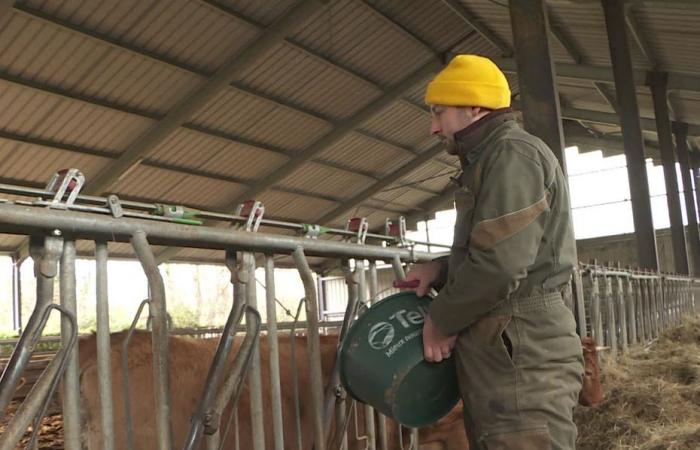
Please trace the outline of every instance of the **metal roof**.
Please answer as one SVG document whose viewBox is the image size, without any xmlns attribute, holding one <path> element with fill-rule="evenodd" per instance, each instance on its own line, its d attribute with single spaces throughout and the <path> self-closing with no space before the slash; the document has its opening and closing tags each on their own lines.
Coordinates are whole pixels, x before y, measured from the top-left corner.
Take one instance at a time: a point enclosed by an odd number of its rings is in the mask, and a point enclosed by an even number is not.
<svg viewBox="0 0 700 450">
<path fill-rule="evenodd" d="M 306 223 L 335 214 L 326 224 L 342 227 L 350 215 L 367 215 L 373 227 L 381 227 L 385 217 L 419 213 L 443 194 L 458 165 L 457 159 L 436 150 L 437 141 L 429 135 L 429 114 L 423 103 L 424 87 L 445 58 L 462 51 L 494 57 L 502 64 L 514 94 L 520 90 L 511 55 L 503 53 L 513 47 L 507 0 L 178 0 L 68 1 L 16 0 L 0 11 L 0 181 L 43 186 L 57 169 L 79 167 L 93 185 L 107 174 L 121 176 L 100 189 L 128 199 L 174 203 L 230 213 L 235 201 L 250 193 L 263 202 L 270 217 Z M 614 138 L 620 130 L 607 95 L 614 95 L 605 22 L 600 2 L 549 1 L 552 55 L 563 75 L 557 80 L 564 117 Z M 666 70 L 676 77 L 668 99 L 675 119 L 689 123 L 693 140 L 700 136 L 700 2 L 637 0 L 627 7 L 628 34 L 635 70 Z M 636 90 L 646 138 L 655 140 L 651 95 L 641 81 Z M 219 252 L 186 249 L 175 258 L 191 260 L 220 258 Z M 23 242 L 16 237 L 0 236 L 0 251 L 12 251 Z M 129 247 L 119 243 L 110 247 L 118 256 L 129 256 Z M 148 138 L 148 143 L 134 156 L 134 146 Z M 200 102 L 192 112 L 186 108 L 193 98 Z M 220 73 L 225 75 L 223 86 L 214 84 Z M 81 251 L 90 252 L 89 244 L 81 243 Z M 573 133 L 579 126 L 566 126 Z"/>
</svg>

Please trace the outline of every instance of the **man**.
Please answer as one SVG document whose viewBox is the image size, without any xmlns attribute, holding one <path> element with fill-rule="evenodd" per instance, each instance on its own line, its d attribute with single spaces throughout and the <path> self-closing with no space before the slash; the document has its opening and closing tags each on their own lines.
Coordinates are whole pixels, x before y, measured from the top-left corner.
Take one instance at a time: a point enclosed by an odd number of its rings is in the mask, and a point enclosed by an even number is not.
<svg viewBox="0 0 700 450">
<path fill-rule="evenodd" d="M 580 391 L 583 371 L 581 342 L 576 333 L 573 315 L 562 300 L 562 290 L 568 282 L 576 257 L 566 179 L 552 151 L 540 139 L 520 129 L 510 109 L 510 92 L 506 78 L 492 61 L 475 55 L 458 55 L 428 85 L 425 98 L 432 111 L 432 133 L 443 141 L 449 154 L 458 155 L 463 170 L 457 181 L 459 186 L 455 196 L 457 216 L 450 257 L 415 266 L 407 275 L 407 280 L 419 280 L 418 295 L 425 295 L 432 285 L 439 291 L 432 303 L 423 328 L 424 354 L 427 361 L 440 362 L 455 350 L 460 389 L 465 408 L 464 422 L 472 450 L 558 450 L 575 448 L 576 428 L 571 417 Z"/>
</svg>

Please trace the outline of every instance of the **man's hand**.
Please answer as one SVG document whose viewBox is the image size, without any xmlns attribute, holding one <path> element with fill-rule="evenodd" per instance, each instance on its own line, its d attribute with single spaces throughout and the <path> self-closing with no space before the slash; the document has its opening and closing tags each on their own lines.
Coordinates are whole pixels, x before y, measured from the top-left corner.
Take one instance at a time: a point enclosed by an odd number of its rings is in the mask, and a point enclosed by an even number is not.
<svg viewBox="0 0 700 450">
<path fill-rule="evenodd" d="M 429 362 L 439 362 L 450 357 L 452 351 L 455 345 L 457 335 L 449 336 L 443 336 L 433 322 L 429 315 L 426 314 L 423 329 L 423 340 L 424 358 Z"/>
<path fill-rule="evenodd" d="M 425 296 L 432 285 L 439 277 L 442 267 L 441 261 L 431 261 L 426 263 L 420 264 L 413 266 L 406 275 L 406 281 L 409 282 L 416 279 L 419 282 L 418 287 L 414 289 L 419 298 Z"/>
</svg>

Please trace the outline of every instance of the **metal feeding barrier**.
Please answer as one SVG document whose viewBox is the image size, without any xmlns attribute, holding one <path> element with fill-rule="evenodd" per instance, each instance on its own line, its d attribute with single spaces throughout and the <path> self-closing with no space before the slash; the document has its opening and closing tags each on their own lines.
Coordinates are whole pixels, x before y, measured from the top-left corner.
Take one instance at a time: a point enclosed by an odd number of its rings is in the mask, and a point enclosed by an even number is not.
<svg viewBox="0 0 700 450">
<path fill-rule="evenodd" d="M 275 450 L 285 448 L 278 334 L 275 288 L 275 256 L 290 256 L 304 286 L 304 297 L 298 308 L 305 308 L 310 400 L 312 443 L 302 443 L 297 372 L 293 370 L 296 419 L 296 447 L 312 444 L 315 450 L 348 449 L 347 424 L 354 418 L 355 438 L 363 442 L 368 450 L 387 450 L 387 422 L 369 406 L 353 405 L 340 385 L 337 358 L 325 387 L 321 365 L 319 293 L 307 256 L 338 259 L 344 276 L 328 282 L 340 283 L 347 292 L 347 303 L 338 338 L 342 340 L 354 318 L 379 298 L 384 289 L 378 281 L 378 263 L 386 262 L 396 280 L 405 280 L 404 263 L 430 261 L 438 255 L 415 250 L 416 245 L 432 245 L 407 239 L 405 220 L 385 222 L 385 234 L 371 234 L 365 218 L 351 218 L 343 230 L 266 219 L 264 205 L 254 200 L 241 204 L 233 215 L 196 210 L 184 206 L 122 201 L 115 196 L 103 197 L 80 195 L 85 179 L 77 169 L 58 172 L 44 190 L 0 184 L 0 192 L 13 196 L 0 201 L 0 232 L 28 236 L 35 269 L 37 303 L 0 378 L 0 421 L 5 415 L 51 311 L 57 310 L 62 318 L 60 349 L 36 382 L 3 433 L 0 450 L 13 449 L 30 425 L 34 427 L 33 443 L 48 402 L 62 378 L 65 449 L 81 449 L 76 310 L 76 240 L 95 242 L 97 319 L 96 328 L 102 447 L 108 450 L 114 448 L 114 438 L 107 266 L 110 242 L 129 242 L 148 279 L 149 297 L 141 305 L 122 347 L 124 409 L 130 412 L 129 342 L 141 312 L 148 304 L 153 358 L 154 399 L 139 399 L 154 402 L 157 449 L 172 450 L 169 349 L 170 335 L 168 324 L 166 294 L 152 245 L 222 250 L 233 288 L 233 302 L 191 420 L 183 449 L 199 448 L 204 438 L 208 450 L 222 449 L 231 425 L 239 437 L 237 402 L 247 376 L 249 389 L 252 449 L 264 450 L 269 433 Z M 635 344 L 648 343 L 669 327 L 679 324 L 683 316 L 696 313 L 695 295 L 699 281 L 692 278 L 594 264 L 577 266 L 565 296 L 576 317 L 579 334 L 592 337 L 616 354 Z M 265 271 L 266 323 L 261 323 L 256 295 L 256 252 Z M 261 329 L 266 329 L 269 353 L 269 378 L 263 381 L 259 346 Z M 127 413 L 127 439 L 129 449 L 138 445 L 130 417 Z M 297 230 L 297 236 L 261 232 L 259 228 Z M 59 277 L 61 305 L 52 304 L 55 278 Z M 270 393 L 270 410 L 264 410 L 263 383 Z M 236 333 L 243 330 L 245 335 L 234 353 Z M 411 446 L 417 448 L 418 432 L 411 430 Z M 298 323 L 292 323 L 292 353 Z M 212 220 L 229 226 L 209 226 Z M 364 412 L 364 424 L 358 417 L 358 411 Z M 266 415 L 271 416 L 271 424 L 263 423 Z"/>
<path fill-rule="evenodd" d="M 149 297 L 140 307 L 127 338 L 123 343 L 124 397 L 126 412 L 134 408 L 129 403 L 128 353 L 130 337 L 143 308 L 148 305 L 151 328 L 155 421 L 159 450 L 172 449 L 169 364 L 169 332 L 165 289 L 152 247 L 156 245 L 223 250 L 233 286 L 234 302 L 221 335 L 183 449 L 198 448 L 204 437 L 209 449 L 222 448 L 228 427 L 221 423 L 225 408 L 235 405 L 246 375 L 250 385 L 253 449 L 260 450 L 266 446 L 259 347 L 261 321 L 257 309 L 255 279 L 256 253 L 264 255 L 268 315 L 266 327 L 269 341 L 274 449 L 283 449 L 279 356 L 275 307 L 274 255 L 290 255 L 303 281 L 314 450 L 324 450 L 329 440 L 330 422 L 336 402 L 341 403 L 336 370 L 324 394 L 320 349 L 318 297 L 308 255 L 339 259 L 348 276 L 348 289 L 362 304 L 376 298 L 377 261 L 389 262 L 399 279 L 404 277 L 403 263 L 432 260 L 436 255 L 415 250 L 415 245 L 433 245 L 407 239 L 404 219 L 394 226 L 388 221 L 385 225 L 386 235 L 370 233 L 366 218 L 352 218 L 344 230 L 266 219 L 264 206 L 255 200 L 241 204 L 234 215 L 202 211 L 183 206 L 124 201 L 115 196 L 101 197 L 79 194 L 86 178 L 75 168 L 56 173 L 44 190 L 0 184 L 0 192 L 12 197 L 0 200 L 0 233 L 28 235 L 37 281 L 37 303 L 0 378 L 0 420 L 5 414 L 51 310 L 62 313 L 61 348 L 10 421 L 0 445 L 0 450 L 13 449 L 33 422 L 35 439 L 47 404 L 61 379 L 66 449 L 80 449 L 80 407 L 77 350 L 76 293 L 75 278 L 76 240 L 86 240 L 95 242 L 97 315 L 96 332 L 103 447 L 111 450 L 114 438 L 111 370 L 107 263 L 109 242 L 129 242 L 148 279 Z M 242 317 L 246 318 L 246 333 L 230 368 L 226 367 Z M 366 407 L 366 437 L 369 448 L 375 448 L 374 411 Z M 258 232 L 261 225 L 271 229 L 297 230 L 298 237 Z M 54 280 L 60 278 L 61 305 L 52 305 Z M 127 419 L 128 448 L 136 446 L 132 423 Z M 379 423 L 380 436 L 386 443 L 386 430 L 382 419 Z M 225 222 L 229 227 L 208 226 L 210 221 Z M 320 239 L 321 235 L 340 236 L 342 240 Z M 349 312 L 342 327 L 346 328 L 354 312 Z M 370 272 L 369 300 L 365 273 Z M 354 261 L 354 271 L 350 271 L 350 261 Z"/>
</svg>

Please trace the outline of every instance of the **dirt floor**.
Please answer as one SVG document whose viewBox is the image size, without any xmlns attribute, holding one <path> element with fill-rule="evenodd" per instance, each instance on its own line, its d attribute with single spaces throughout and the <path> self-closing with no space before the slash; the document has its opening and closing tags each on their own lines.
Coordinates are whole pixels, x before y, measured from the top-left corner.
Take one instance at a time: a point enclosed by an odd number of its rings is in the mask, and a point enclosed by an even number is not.
<svg viewBox="0 0 700 450">
<path fill-rule="evenodd" d="M 60 450 L 64 448 L 63 433 L 63 423 L 58 404 L 54 402 L 49 407 L 49 414 L 43 419 L 40 432 L 38 438 L 38 448 L 50 450 Z M 8 409 L 7 415 L 0 424 L 0 437 L 4 433 L 6 425 L 13 416 L 20 404 L 19 402 L 13 402 Z M 31 436 L 31 426 L 16 448 L 17 450 L 26 448 Z"/>
<path fill-rule="evenodd" d="M 700 450 L 700 319 L 695 319 L 680 327 L 669 330 L 659 339 L 642 348 L 635 348 L 615 363 L 604 364 L 602 370 L 605 402 L 596 408 L 580 408 L 574 413 L 579 429 L 578 450 L 617 450 L 628 449 L 651 450 Z"/>
</svg>

